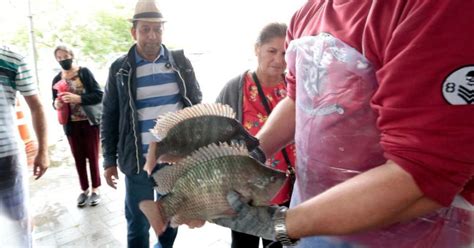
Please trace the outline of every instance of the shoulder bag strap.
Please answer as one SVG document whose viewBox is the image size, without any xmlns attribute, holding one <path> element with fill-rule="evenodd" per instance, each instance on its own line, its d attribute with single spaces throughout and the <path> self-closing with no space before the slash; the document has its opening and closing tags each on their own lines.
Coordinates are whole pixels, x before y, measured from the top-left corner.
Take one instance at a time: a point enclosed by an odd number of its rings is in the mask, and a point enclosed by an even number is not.
<svg viewBox="0 0 474 248">
<path fill-rule="evenodd" d="M 257 87 L 258 92 L 264 106 L 268 115 L 270 115 L 271 111 L 271 110 L 266 97 L 264 94 L 263 90 L 255 72 L 253 72 L 252 75 L 252 77 Z M 288 167 L 288 171 L 287 172 L 290 176 L 294 176 L 294 171 L 291 165 L 291 163 L 287 152 L 285 148 L 284 147 L 281 151 L 286 162 Z"/>
</svg>

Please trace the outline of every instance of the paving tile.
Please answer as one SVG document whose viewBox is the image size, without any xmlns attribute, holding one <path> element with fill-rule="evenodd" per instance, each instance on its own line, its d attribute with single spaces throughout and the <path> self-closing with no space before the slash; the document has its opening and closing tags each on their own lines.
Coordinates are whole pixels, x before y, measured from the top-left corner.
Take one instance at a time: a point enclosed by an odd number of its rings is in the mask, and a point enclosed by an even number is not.
<svg viewBox="0 0 474 248">
<path fill-rule="evenodd" d="M 85 239 L 84 238 L 79 236 L 75 239 L 69 242 L 62 244 L 60 244 L 60 247 L 72 247 L 76 248 L 83 247 L 92 247 L 93 245 L 93 244 L 89 242 Z"/>
<path fill-rule="evenodd" d="M 79 229 L 78 227 L 72 227 L 55 233 L 54 236 L 59 246 L 66 244 L 79 238 L 83 236 L 83 234 Z"/>
<path fill-rule="evenodd" d="M 109 227 L 114 226 L 118 224 L 125 224 L 126 222 L 126 218 L 125 220 L 124 215 L 118 215 L 113 213 L 106 216 L 104 216 L 101 218 L 105 224 Z"/>
<path fill-rule="evenodd" d="M 126 247 L 127 234 L 126 229 L 126 222 L 124 214 L 124 176 L 120 175 L 117 191 L 104 184 L 101 189 L 102 202 L 94 207 L 88 206 L 81 208 L 76 207 L 76 199 L 79 192 L 78 180 L 73 165 L 62 166 L 49 168 L 45 178 L 37 181 L 32 180 L 30 184 L 31 213 L 34 227 L 33 237 L 34 241 L 34 247 L 82 247 L 119 248 Z M 180 226 L 174 248 L 186 248 L 190 247 L 201 248 L 225 248 L 230 247 L 230 229 L 207 223 L 203 228 L 190 229 L 185 226 Z M 150 248 L 157 242 L 153 232 L 150 228 Z"/>
<path fill-rule="evenodd" d="M 98 245 L 95 247 L 102 248 L 123 248 L 127 247 L 127 245 L 118 241 L 115 240 L 115 241 L 110 242 L 110 243 Z"/>
<path fill-rule="evenodd" d="M 109 228 L 111 234 L 117 242 L 126 245 L 127 240 L 127 236 L 126 225 L 124 224 L 120 224 Z"/>
<path fill-rule="evenodd" d="M 95 220 L 91 222 L 85 222 L 81 223 L 78 227 L 81 232 L 85 234 L 92 233 L 103 230 L 108 229 L 108 226 L 103 223 L 103 222 L 99 220 Z"/>
<path fill-rule="evenodd" d="M 114 242 L 115 241 L 116 241 L 114 237 L 111 235 L 110 230 L 106 229 L 104 229 L 89 234 L 85 237 L 89 243 L 93 244 L 95 246 L 99 246 Z"/>
<path fill-rule="evenodd" d="M 33 247 L 57 247 L 58 245 L 54 236 L 54 234 L 51 234 L 51 235 L 39 238 L 35 238 L 33 241 Z"/>
</svg>

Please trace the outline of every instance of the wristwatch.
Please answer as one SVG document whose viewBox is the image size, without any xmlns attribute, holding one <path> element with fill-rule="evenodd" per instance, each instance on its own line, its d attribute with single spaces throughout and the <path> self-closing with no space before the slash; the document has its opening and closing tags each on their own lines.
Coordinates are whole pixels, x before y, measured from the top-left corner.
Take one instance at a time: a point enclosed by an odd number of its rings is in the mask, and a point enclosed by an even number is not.
<svg viewBox="0 0 474 248">
<path fill-rule="evenodd" d="M 280 243 L 285 246 L 295 246 L 299 240 L 297 239 L 290 239 L 287 232 L 286 223 L 285 221 L 288 208 L 284 206 L 280 206 L 276 211 L 273 217 L 274 226 L 275 238 Z"/>
</svg>

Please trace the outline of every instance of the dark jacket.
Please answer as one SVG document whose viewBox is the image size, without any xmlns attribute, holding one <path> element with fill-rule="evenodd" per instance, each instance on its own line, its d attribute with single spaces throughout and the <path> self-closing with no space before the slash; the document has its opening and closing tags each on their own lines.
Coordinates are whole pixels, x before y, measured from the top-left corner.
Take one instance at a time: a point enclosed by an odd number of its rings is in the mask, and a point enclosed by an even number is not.
<svg viewBox="0 0 474 248">
<path fill-rule="evenodd" d="M 243 91 L 242 89 L 244 84 L 244 80 L 246 75 L 249 71 L 245 71 L 245 72 L 227 82 L 223 89 L 221 91 L 216 100 L 216 102 L 226 104 L 231 106 L 236 113 L 236 118 L 241 124 L 242 120 L 242 116 L 243 96 Z"/>
<path fill-rule="evenodd" d="M 104 168 L 118 165 L 121 171 L 126 175 L 137 174 L 142 170 L 145 162 L 142 153 L 140 130 L 139 130 L 137 110 L 135 105 L 136 93 L 136 78 L 135 49 L 136 45 L 133 45 L 127 54 L 119 58 L 111 65 L 103 99 L 103 113 L 101 129 L 101 134 L 102 148 L 104 160 Z M 169 54 L 169 58 L 172 68 L 176 73 L 179 90 L 184 106 L 187 107 L 201 102 L 202 98 L 202 94 L 195 76 L 193 68 L 189 60 L 186 58 L 183 63 L 176 63 L 178 59 L 174 59 L 172 54 L 165 46 L 165 52 Z"/>
<path fill-rule="evenodd" d="M 103 94 L 103 92 L 98 83 L 89 69 L 85 67 L 80 67 L 78 73 L 80 79 L 84 86 L 84 93 L 80 95 L 81 97 L 81 106 L 85 112 L 89 121 L 90 125 L 98 125 L 100 124 L 102 109 L 101 103 Z M 52 83 L 53 87 L 57 82 L 61 80 L 61 72 L 54 77 Z M 54 108 L 54 102 L 57 97 L 58 93 L 56 89 L 52 88 L 52 92 L 53 106 Z M 70 132 L 70 120 L 63 127 L 67 136 Z"/>
</svg>

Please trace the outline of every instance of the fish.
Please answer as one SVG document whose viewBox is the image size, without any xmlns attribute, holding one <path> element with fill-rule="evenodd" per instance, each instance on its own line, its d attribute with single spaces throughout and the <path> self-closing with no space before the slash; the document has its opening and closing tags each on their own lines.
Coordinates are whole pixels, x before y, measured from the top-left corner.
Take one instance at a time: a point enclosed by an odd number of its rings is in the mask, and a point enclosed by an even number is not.
<svg viewBox="0 0 474 248">
<path fill-rule="evenodd" d="M 286 178 L 286 174 L 277 170 L 268 167 L 250 156 L 244 142 L 231 142 L 230 144 L 226 143 L 211 144 L 205 147 L 200 148 L 190 155 L 174 164 L 162 168 L 151 175 L 156 184 L 155 189 L 158 193 L 164 196 L 157 201 L 148 200 L 140 202 L 139 206 L 149 221 L 158 236 L 170 221 L 173 227 L 185 220 L 206 220 L 211 221 L 218 218 L 231 216 L 235 213 L 227 201 L 226 196 L 231 190 L 240 194 L 246 202 L 253 206 L 269 206 L 273 198 L 282 187 Z"/>
<path fill-rule="evenodd" d="M 199 104 L 174 112 L 167 113 L 158 117 L 155 126 L 149 131 L 158 139 L 155 157 L 162 162 L 167 161 L 159 158 L 164 155 L 173 158 L 183 158 L 190 154 L 199 148 L 214 143 L 236 141 L 244 141 L 250 152 L 252 150 L 259 146 L 259 141 L 245 130 L 239 121 L 235 119 L 235 111 L 228 105 L 217 103 L 209 103 L 205 104 Z"/>
</svg>

